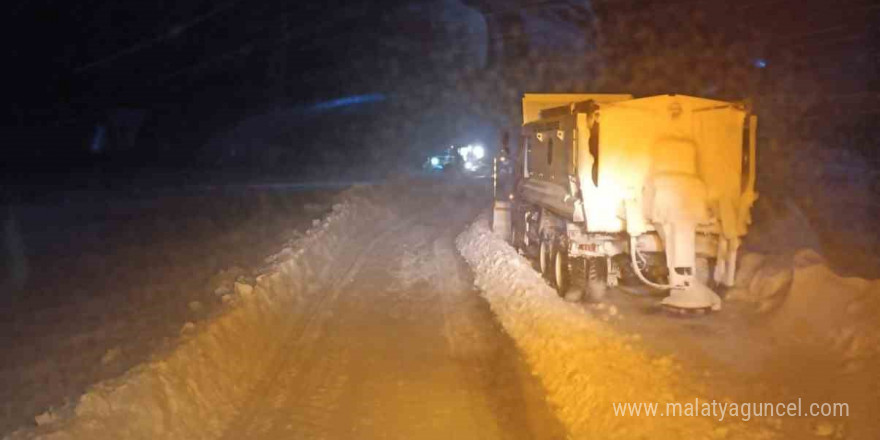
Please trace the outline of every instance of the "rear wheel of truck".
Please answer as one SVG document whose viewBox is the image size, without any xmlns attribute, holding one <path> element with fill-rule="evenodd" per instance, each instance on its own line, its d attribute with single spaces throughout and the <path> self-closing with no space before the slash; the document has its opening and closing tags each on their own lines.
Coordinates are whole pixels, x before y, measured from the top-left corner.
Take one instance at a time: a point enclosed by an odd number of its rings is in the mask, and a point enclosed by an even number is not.
<svg viewBox="0 0 880 440">
<path fill-rule="evenodd" d="M 541 273 L 544 277 L 546 279 L 552 282 L 554 277 L 553 259 L 555 251 L 554 246 L 552 241 L 545 239 L 543 239 L 540 244 L 539 259 L 539 266 Z"/>
<path fill-rule="evenodd" d="M 526 252 L 525 245 L 525 220 L 519 215 L 517 215 L 517 210 L 512 209 L 512 221 L 510 239 L 510 241 L 513 248 L 519 251 Z"/>
<path fill-rule="evenodd" d="M 556 287 L 557 293 L 567 301 L 572 302 L 576 302 L 581 301 L 588 292 L 583 277 L 586 259 L 580 258 L 570 259 L 566 252 L 561 250 L 557 253 L 555 266 L 556 270 L 557 282 Z"/>
<path fill-rule="evenodd" d="M 585 281 L 584 288 L 585 293 L 591 301 L 598 302 L 604 298 L 607 288 L 607 265 L 608 263 L 604 257 L 585 258 L 584 269 Z"/>
<path fill-rule="evenodd" d="M 568 299 L 569 290 L 571 286 L 567 250 L 560 246 L 556 246 L 554 258 L 554 269 L 553 267 L 555 286 L 558 294 L 564 298 Z M 580 289 L 571 289 L 575 291 Z"/>
<path fill-rule="evenodd" d="M 599 302 L 604 298 L 607 288 L 607 262 L 605 257 L 581 257 L 570 260 L 569 291 L 565 294 L 565 298 L 570 301 L 577 301 L 585 298 L 590 301 L 595 302 Z"/>
</svg>

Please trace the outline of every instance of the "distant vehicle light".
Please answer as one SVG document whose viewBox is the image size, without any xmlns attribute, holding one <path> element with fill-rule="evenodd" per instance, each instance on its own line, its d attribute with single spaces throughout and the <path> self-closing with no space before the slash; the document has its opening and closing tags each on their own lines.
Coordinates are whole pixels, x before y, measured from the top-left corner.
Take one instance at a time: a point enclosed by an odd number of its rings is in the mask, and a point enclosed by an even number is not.
<svg viewBox="0 0 880 440">
<path fill-rule="evenodd" d="M 477 145 L 473 147 L 473 155 L 474 155 L 476 159 L 481 159 L 485 156 L 485 152 L 484 148 L 480 145 Z"/>
<path fill-rule="evenodd" d="M 437 166 L 439 165 L 440 161 L 438 157 L 431 157 L 430 160 L 431 165 L 436 167 Z"/>
<path fill-rule="evenodd" d="M 475 163 L 471 162 L 466 162 L 464 165 L 465 169 L 471 171 L 473 171 L 477 169 L 477 165 Z"/>
</svg>

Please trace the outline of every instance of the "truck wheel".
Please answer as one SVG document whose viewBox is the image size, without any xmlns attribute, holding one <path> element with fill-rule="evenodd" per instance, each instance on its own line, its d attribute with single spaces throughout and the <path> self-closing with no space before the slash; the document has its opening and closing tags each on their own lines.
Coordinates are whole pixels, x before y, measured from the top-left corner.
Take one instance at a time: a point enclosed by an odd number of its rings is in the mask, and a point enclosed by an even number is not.
<svg viewBox="0 0 880 440">
<path fill-rule="evenodd" d="M 569 277 L 568 260 L 567 252 L 560 247 L 556 246 L 554 258 L 554 278 L 556 290 L 560 296 L 565 296 L 566 292 L 570 285 Z"/>
<path fill-rule="evenodd" d="M 514 215 L 512 216 L 511 235 L 510 239 L 512 247 L 519 251 L 525 251 L 524 234 L 525 236 L 525 226 L 523 218 L 516 219 L 520 216 Z"/>
<path fill-rule="evenodd" d="M 553 266 L 553 259 L 555 251 L 554 246 L 552 241 L 545 239 L 541 241 L 539 255 L 539 265 L 541 273 L 544 277 L 546 279 L 552 282 L 554 269 Z"/>
<path fill-rule="evenodd" d="M 567 301 L 574 302 L 580 301 L 583 296 L 583 289 L 577 287 L 573 287 L 571 280 L 571 270 L 569 266 L 569 258 L 566 249 L 559 247 L 556 251 L 555 257 L 554 272 L 556 284 L 555 285 L 557 293 Z"/>
<path fill-rule="evenodd" d="M 607 288 L 607 284 L 605 279 L 606 275 L 606 262 L 604 257 L 595 257 L 593 258 L 586 258 L 585 269 L 586 280 L 584 289 L 590 300 L 598 302 L 604 298 Z"/>
</svg>

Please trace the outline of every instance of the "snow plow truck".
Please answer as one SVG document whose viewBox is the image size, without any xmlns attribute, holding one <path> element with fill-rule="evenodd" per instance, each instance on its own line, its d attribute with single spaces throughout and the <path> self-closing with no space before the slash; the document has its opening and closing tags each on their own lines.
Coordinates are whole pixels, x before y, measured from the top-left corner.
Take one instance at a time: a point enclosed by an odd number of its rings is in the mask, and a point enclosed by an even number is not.
<svg viewBox="0 0 880 440">
<path fill-rule="evenodd" d="M 719 310 L 722 302 L 716 290 L 733 285 L 738 249 L 751 221 L 750 212 L 755 199 L 756 118 L 745 103 L 727 102 L 680 95 L 665 95 L 637 98 L 624 94 L 526 94 L 522 101 L 523 120 L 521 141 L 517 153 L 496 159 L 500 168 L 509 163 L 510 184 L 496 183 L 494 229 L 522 252 L 537 259 L 542 274 L 566 299 L 601 298 L 609 285 L 646 285 L 669 293 L 660 304 L 677 310 Z"/>
</svg>

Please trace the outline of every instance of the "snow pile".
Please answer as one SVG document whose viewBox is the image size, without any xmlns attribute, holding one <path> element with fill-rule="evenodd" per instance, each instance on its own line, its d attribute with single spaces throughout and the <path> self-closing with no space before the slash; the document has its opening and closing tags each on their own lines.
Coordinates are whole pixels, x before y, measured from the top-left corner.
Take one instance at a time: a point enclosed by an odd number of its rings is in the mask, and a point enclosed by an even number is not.
<svg viewBox="0 0 880 440">
<path fill-rule="evenodd" d="M 638 438 L 719 438 L 744 429 L 745 425 L 728 422 L 718 427 L 715 420 L 703 417 L 658 417 L 615 416 L 612 404 L 616 402 L 660 402 L 662 409 L 666 402 L 693 402 L 701 393 L 701 385 L 688 380 L 680 365 L 668 357 L 653 357 L 641 348 L 638 338 L 620 335 L 576 305 L 563 301 L 555 293 L 517 252 L 490 232 L 487 219 L 482 216 L 457 238 L 457 246 L 474 271 L 475 283 L 485 297 L 504 328 L 512 337 L 524 355 L 534 374 L 539 377 L 560 419 L 568 429 L 571 438 L 631 439 Z M 772 437 L 773 432 L 763 430 L 759 425 L 751 425 L 749 434 Z"/>
<path fill-rule="evenodd" d="M 817 264 L 795 269 L 794 278 L 788 298 L 773 321 L 773 325 L 785 330 L 785 334 L 796 336 L 802 342 L 828 348 L 827 342 L 842 354 L 844 372 L 849 373 L 863 371 L 869 362 L 876 362 L 880 352 L 880 322 L 876 319 L 880 311 L 880 281 L 869 281 L 858 278 L 843 278 L 838 276 L 825 265 Z"/>
<path fill-rule="evenodd" d="M 759 318 L 754 320 L 773 348 L 778 360 L 770 360 L 761 366 L 771 374 L 781 375 L 776 381 L 791 381 L 790 387 L 813 401 L 846 402 L 851 408 L 851 415 L 832 430 L 825 429 L 831 421 L 825 420 L 813 432 L 821 436 L 846 432 L 847 438 L 876 438 L 878 423 L 876 415 L 880 408 L 880 377 L 876 374 L 880 366 L 880 322 L 876 319 L 880 311 L 880 280 L 841 277 L 830 269 L 823 258 L 811 250 L 804 250 L 785 256 L 744 255 L 736 285 L 727 299 L 751 305 Z"/>
<path fill-rule="evenodd" d="M 864 371 L 868 365 L 876 365 L 880 356 L 880 323 L 876 318 L 880 312 L 880 280 L 870 281 L 858 278 L 846 278 L 837 275 L 827 266 L 824 259 L 812 250 L 803 250 L 791 256 L 767 256 L 759 254 L 747 254 L 743 256 L 735 287 L 729 292 L 728 299 L 753 304 L 757 313 L 768 313 L 766 320 L 775 335 L 788 345 L 814 349 L 820 353 L 839 355 L 841 371 L 848 374 Z"/>
<path fill-rule="evenodd" d="M 765 313 L 777 309 L 785 300 L 790 290 L 793 277 L 793 268 L 791 264 L 791 259 L 781 256 L 774 256 L 770 257 L 755 253 L 747 253 L 741 258 L 737 272 L 734 287 L 728 291 L 726 299 L 747 303 L 758 313 Z"/>
<path fill-rule="evenodd" d="M 237 281 L 223 312 L 199 324 L 188 323 L 182 330 L 180 343 L 169 353 L 155 355 L 152 360 L 129 371 L 121 377 L 93 386 L 74 407 L 40 416 L 40 427 L 14 432 L 7 439 L 211 439 L 220 437 L 242 407 L 255 397 L 254 391 L 265 379 L 268 370 L 295 330 L 293 325 L 308 318 L 319 292 L 339 283 L 345 268 L 355 264 L 356 253 L 350 251 L 358 242 L 358 238 L 378 222 L 393 222 L 397 215 L 380 200 L 386 196 L 371 188 L 354 188 L 344 193 L 329 215 L 279 253 L 267 259 L 268 266 L 252 285 Z"/>
</svg>

